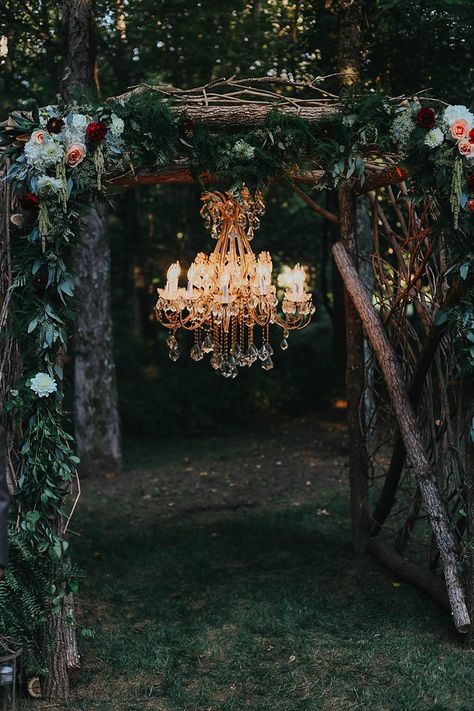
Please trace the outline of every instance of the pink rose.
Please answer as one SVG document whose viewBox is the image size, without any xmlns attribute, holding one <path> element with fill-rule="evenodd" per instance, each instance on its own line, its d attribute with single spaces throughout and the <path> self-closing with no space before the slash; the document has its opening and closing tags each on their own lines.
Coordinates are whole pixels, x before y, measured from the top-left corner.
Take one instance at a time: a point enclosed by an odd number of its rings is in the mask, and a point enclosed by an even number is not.
<svg viewBox="0 0 474 711">
<path fill-rule="evenodd" d="M 467 140 L 465 139 L 458 142 L 458 148 L 461 155 L 466 156 L 474 155 L 474 144 L 472 144 Z"/>
<path fill-rule="evenodd" d="M 79 143 L 77 144 L 72 144 L 69 148 L 66 154 L 66 158 L 68 166 L 72 168 L 76 167 L 81 163 L 84 158 L 86 154 L 86 149 L 84 145 Z"/>
<path fill-rule="evenodd" d="M 31 134 L 31 140 L 38 144 L 42 144 L 44 141 L 44 131 L 40 129 L 38 129 Z"/>
<path fill-rule="evenodd" d="M 465 138 L 468 134 L 468 126 L 466 120 L 460 118 L 451 124 L 450 129 L 452 137 L 458 140 Z"/>
</svg>

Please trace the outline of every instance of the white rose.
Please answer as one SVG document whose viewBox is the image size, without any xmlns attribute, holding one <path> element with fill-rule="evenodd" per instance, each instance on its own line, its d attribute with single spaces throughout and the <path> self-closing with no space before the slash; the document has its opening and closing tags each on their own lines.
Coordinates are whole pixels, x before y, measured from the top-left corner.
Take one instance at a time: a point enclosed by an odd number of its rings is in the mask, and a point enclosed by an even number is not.
<svg viewBox="0 0 474 711">
<path fill-rule="evenodd" d="M 48 396 L 57 390 L 57 385 L 54 379 L 47 374 L 42 372 L 38 372 L 31 381 L 30 387 L 40 398 Z"/>
</svg>

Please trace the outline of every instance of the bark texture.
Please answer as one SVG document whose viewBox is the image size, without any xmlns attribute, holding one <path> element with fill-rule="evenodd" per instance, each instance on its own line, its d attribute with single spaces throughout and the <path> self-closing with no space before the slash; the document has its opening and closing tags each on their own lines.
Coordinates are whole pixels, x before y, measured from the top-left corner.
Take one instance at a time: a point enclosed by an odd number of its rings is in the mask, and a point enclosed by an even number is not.
<svg viewBox="0 0 474 711">
<path fill-rule="evenodd" d="M 77 309 L 75 344 L 75 383 L 76 395 L 74 403 L 75 432 L 77 448 L 81 460 L 80 471 L 84 476 L 117 469 L 121 463 L 120 436 L 112 336 L 110 281 L 110 252 L 106 232 L 106 207 L 96 203 L 82 218 L 81 239 L 75 250 L 75 265 Z"/>
<path fill-rule="evenodd" d="M 46 700 L 61 703 L 67 701 L 69 693 L 68 650 L 71 641 L 68 629 L 71 626 L 66 617 L 67 612 L 66 597 L 62 603 L 60 613 L 56 614 L 50 613 L 48 624 L 48 638 L 45 642 L 45 648 L 47 651 L 46 661 L 48 673 L 44 680 L 43 694 Z"/>
<path fill-rule="evenodd" d="M 467 509 L 466 513 L 467 535 L 467 539 L 470 543 L 466 552 L 467 574 L 468 608 L 471 619 L 474 619 L 474 550 L 472 544 L 474 537 L 474 443 L 472 438 L 474 431 L 474 385 L 472 382 L 466 390 L 465 414 L 466 468 L 466 491 Z M 474 625 L 471 625 L 468 634 L 467 642 L 470 648 L 474 649 Z"/>
<path fill-rule="evenodd" d="M 67 0 L 64 9 L 64 26 L 66 46 L 66 62 L 60 87 L 62 95 L 67 101 L 76 95 L 95 88 L 95 59 L 96 55 L 95 22 L 95 0 Z"/>
<path fill-rule="evenodd" d="M 6 457 L 5 434 L 5 428 L 0 423 L 0 568 L 5 568 L 8 563 L 8 516 L 9 494 L 7 483 L 7 466 Z"/>
<path fill-rule="evenodd" d="M 346 382 L 347 416 L 349 435 L 349 474 L 351 498 L 352 535 L 354 550 L 358 553 L 363 553 L 367 548 L 369 525 L 368 486 L 368 462 L 364 434 L 362 429 L 364 404 L 365 380 L 364 349 L 364 337 L 362 323 L 352 300 L 346 288 L 345 293 L 346 356 Z M 353 260 L 357 261 L 357 243 L 356 198 L 348 181 L 342 181 L 339 190 L 339 219 L 341 239 Z"/>
<path fill-rule="evenodd" d="M 337 61 L 338 70 L 341 75 L 340 81 L 343 86 L 348 87 L 359 82 L 360 78 L 361 25 L 362 5 L 361 0 L 339 0 L 338 23 L 338 38 Z"/>
<path fill-rule="evenodd" d="M 110 175 L 107 181 L 111 184 L 128 186 L 137 185 L 148 185 L 174 183 L 191 184 L 198 182 L 208 183 L 221 182 L 219 177 L 210 173 L 202 173 L 198 175 L 193 174 L 188 161 L 184 159 L 178 159 L 165 168 L 155 172 L 144 170 L 139 171 L 136 173 L 131 170 L 128 173 L 119 175 Z M 298 183 L 313 185 L 318 183 L 324 176 L 324 170 L 314 170 L 312 171 L 300 171 L 290 173 L 291 179 Z"/>
<path fill-rule="evenodd" d="M 81 460 L 80 471 L 84 476 L 119 467 L 121 460 L 120 440 L 110 306 L 110 253 L 106 233 L 106 207 L 95 204 L 82 221 L 75 259 L 77 324 L 75 339 L 75 395 L 74 408 L 77 451 Z M 95 35 L 94 0 L 67 0 L 65 12 L 67 43 L 67 64 L 61 88 L 66 100 L 79 93 L 93 93 L 95 89 L 95 60 L 96 56 Z"/>
<path fill-rule="evenodd" d="M 361 318 L 384 377 L 401 434 L 413 468 L 424 505 L 427 512 L 443 565 L 446 586 L 454 622 L 459 632 L 467 632 L 470 624 L 470 617 L 467 609 L 463 578 L 461 572 L 462 568 L 457 543 L 450 523 L 446 505 L 436 484 L 431 478 L 431 469 L 424 446 L 422 436 L 404 383 L 400 366 L 393 348 L 389 342 L 379 318 L 371 303 L 370 296 L 361 282 L 354 266 L 343 244 L 339 242 L 333 246 L 333 254 L 347 290 Z"/>
</svg>

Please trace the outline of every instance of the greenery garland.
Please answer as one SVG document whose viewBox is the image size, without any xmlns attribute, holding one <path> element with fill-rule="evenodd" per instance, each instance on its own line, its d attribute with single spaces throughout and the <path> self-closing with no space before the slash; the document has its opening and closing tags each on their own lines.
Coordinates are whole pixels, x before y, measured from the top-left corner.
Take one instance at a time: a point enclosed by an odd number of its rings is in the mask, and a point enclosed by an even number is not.
<svg viewBox="0 0 474 711">
<path fill-rule="evenodd" d="M 101 106 L 62 105 L 13 114 L 0 135 L 0 144 L 12 163 L 7 176 L 22 211 L 14 214 L 12 307 L 8 335 L 14 335 L 22 355 L 23 375 L 8 394 L 7 410 L 22 426 L 17 448 L 19 459 L 17 486 L 12 505 L 11 552 L 12 564 L 0 589 L 0 631 L 21 635 L 27 642 L 29 671 L 44 671 L 37 634 L 50 611 L 57 612 L 65 595 L 78 589 L 78 575 L 71 562 L 67 541 L 58 524 L 62 503 L 78 464 L 63 407 L 63 364 L 73 323 L 74 280 L 69 267 L 81 213 L 94 199 L 105 197 L 104 175 L 135 169 L 160 169 L 179 156 L 186 156 L 195 175 L 205 171 L 256 187 L 275 175 L 286 175 L 296 164 L 302 168 L 318 166 L 326 170 L 326 179 L 319 187 L 335 187 L 340 179 L 354 177 L 363 182 L 367 155 L 377 160 L 385 151 L 396 152 L 407 166 L 421 197 L 429 193 L 441 206 L 441 225 L 447 236 L 451 270 L 467 280 L 474 268 L 474 171 L 474 116 L 464 106 L 448 106 L 437 113 L 429 100 L 423 108 L 416 100 L 396 106 L 380 93 L 357 99 L 345 95 L 341 114 L 313 125 L 273 109 L 262 126 L 237 132 L 227 130 L 217 133 L 176 115 L 154 92 L 143 92 L 123 101 L 112 100 Z M 474 365 L 474 316 L 471 289 L 453 317 L 457 326 L 465 335 L 463 342 L 464 365 L 468 369 Z"/>
</svg>

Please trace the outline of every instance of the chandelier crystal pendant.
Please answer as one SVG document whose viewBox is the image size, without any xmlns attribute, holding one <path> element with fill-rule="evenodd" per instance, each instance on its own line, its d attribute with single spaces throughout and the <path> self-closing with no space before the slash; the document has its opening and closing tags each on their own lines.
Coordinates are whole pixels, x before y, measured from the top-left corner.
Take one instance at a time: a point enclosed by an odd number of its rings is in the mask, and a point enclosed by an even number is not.
<svg viewBox="0 0 474 711">
<path fill-rule="evenodd" d="M 249 245 L 260 224 L 259 216 L 265 212 L 262 194 L 257 191 L 253 197 L 247 188 L 243 187 L 238 193 L 205 192 L 202 197 L 201 215 L 217 244 L 211 255 L 199 252 L 187 271 L 187 288 L 178 285 L 181 268 L 177 261 L 168 268 L 166 287 L 158 290 L 159 297 L 155 307 L 156 319 L 171 331 L 167 340 L 170 360 L 176 361 L 180 354 L 176 333 L 180 329 L 194 331 L 194 342 L 189 355 L 195 361 L 200 361 L 209 353 L 211 366 L 227 378 L 236 378 L 239 367 L 249 366 L 258 361 L 266 371 L 273 367 L 269 330 L 271 325 L 278 325 L 283 331 L 280 348 L 287 350 L 289 331 L 305 328 L 315 310 L 310 293 L 304 292 L 305 271 L 298 263 L 291 272 L 282 302 L 283 315 L 279 315 L 276 289 L 272 282 L 272 261 L 269 252 L 262 252 L 256 256 Z"/>
</svg>

